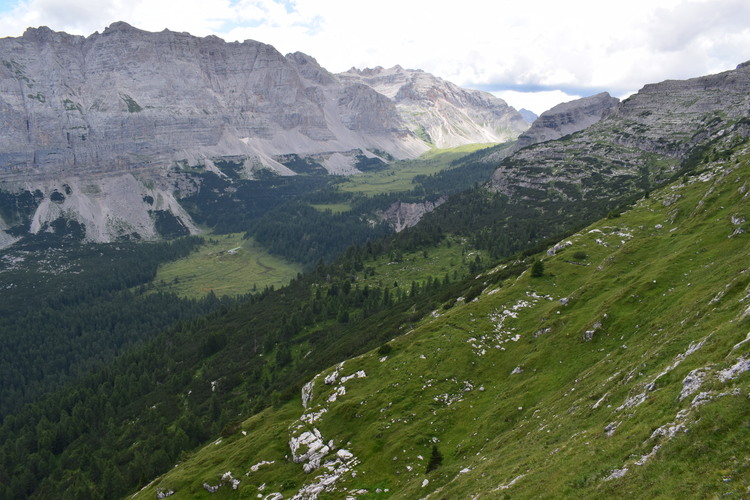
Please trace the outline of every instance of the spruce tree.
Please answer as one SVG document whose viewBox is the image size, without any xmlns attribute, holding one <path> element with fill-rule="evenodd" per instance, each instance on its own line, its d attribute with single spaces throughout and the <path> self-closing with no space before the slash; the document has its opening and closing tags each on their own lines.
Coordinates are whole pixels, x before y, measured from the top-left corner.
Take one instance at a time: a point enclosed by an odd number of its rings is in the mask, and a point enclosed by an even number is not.
<svg viewBox="0 0 750 500">
<path fill-rule="evenodd" d="M 442 454 L 438 449 L 436 445 L 433 445 L 430 458 L 428 462 L 426 472 L 428 473 L 437 468 L 442 464 L 443 458 Z"/>
<path fill-rule="evenodd" d="M 539 277 L 543 276 L 544 272 L 544 266 L 542 261 L 540 260 L 536 260 L 538 261 L 535 261 L 531 268 L 531 276 L 534 277 Z"/>
</svg>

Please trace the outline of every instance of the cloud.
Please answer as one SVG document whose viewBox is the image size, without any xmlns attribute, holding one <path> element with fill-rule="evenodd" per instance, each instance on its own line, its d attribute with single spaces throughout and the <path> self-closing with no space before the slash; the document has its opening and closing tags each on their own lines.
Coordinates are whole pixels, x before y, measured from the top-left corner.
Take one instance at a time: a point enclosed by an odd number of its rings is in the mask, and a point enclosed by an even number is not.
<svg viewBox="0 0 750 500">
<path fill-rule="evenodd" d="M 736 33 L 747 33 L 750 28 L 746 23 L 750 16 L 750 4 L 744 0 L 716 0 L 711 2 L 686 2 L 670 9 L 662 8 L 654 10 L 648 31 L 650 45 L 658 50 L 666 52 L 680 52 L 696 45 L 702 45 L 706 42 L 711 45 L 720 40 L 727 34 Z"/>
<path fill-rule="evenodd" d="M 531 111 L 538 115 L 560 103 L 567 102 L 578 99 L 585 96 L 580 95 L 570 94 L 559 90 L 543 91 L 530 91 L 505 90 L 492 92 L 492 94 L 502 99 L 517 110 L 526 109 Z"/>
</svg>

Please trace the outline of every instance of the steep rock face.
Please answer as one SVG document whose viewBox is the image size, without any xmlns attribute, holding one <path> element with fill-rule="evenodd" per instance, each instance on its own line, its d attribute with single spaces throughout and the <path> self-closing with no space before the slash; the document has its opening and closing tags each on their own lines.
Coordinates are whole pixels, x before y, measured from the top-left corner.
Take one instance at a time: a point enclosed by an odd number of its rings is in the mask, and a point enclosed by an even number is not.
<svg viewBox="0 0 750 500">
<path fill-rule="evenodd" d="M 435 201 L 427 201 L 419 203 L 396 202 L 389 207 L 386 211 L 381 214 L 382 219 L 392 225 L 397 233 L 407 228 L 415 226 L 425 214 L 430 212 L 445 202 L 445 198 L 441 198 Z"/>
<path fill-rule="evenodd" d="M 86 227 L 86 240 L 109 241 L 121 237 L 124 229 L 137 228 L 138 238 L 156 237 L 155 218 L 143 218 L 155 208 L 141 201 L 138 210 L 122 210 L 136 201 L 125 195 L 166 200 L 174 190 L 186 193 L 198 187 L 189 183 L 184 170 L 195 168 L 213 170 L 215 161 L 227 159 L 242 165 L 244 177 L 251 177 L 258 168 L 267 168 L 285 176 L 294 173 L 276 160 L 280 154 L 323 155 L 322 165 L 333 173 L 356 173 L 357 156 L 374 157 L 373 151 L 383 151 L 396 158 L 414 157 L 429 147 L 408 131 L 393 102 L 364 84 L 342 82 L 319 66 L 313 58 L 300 53 L 283 56 L 272 47 L 258 42 L 228 43 L 216 37 L 197 38 L 186 33 L 141 31 L 124 23 L 115 23 L 103 32 L 84 37 L 55 32 L 47 28 L 28 29 L 21 38 L 0 38 L 0 190 L 16 194 L 38 190 L 46 194 L 30 227 L 31 232 L 44 231 L 59 217 L 75 220 Z M 63 191 L 63 185 L 97 185 L 97 209 L 87 210 L 88 204 L 54 203 L 49 194 Z M 167 202 L 164 209 L 184 222 L 185 229 L 196 230 L 175 200 Z M 131 191 L 109 189 L 110 179 L 126 177 Z M 158 193 L 147 194 L 156 184 Z"/>
<path fill-rule="evenodd" d="M 412 132 L 437 147 L 450 147 L 472 143 L 504 142 L 513 139 L 528 128 L 528 124 L 519 113 L 502 100 L 485 92 L 464 89 L 422 71 L 405 69 L 397 66 L 389 69 L 379 67 L 361 70 L 354 68 L 338 76 L 345 81 L 359 81 L 392 99 Z"/>
<path fill-rule="evenodd" d="M 136 198 L 168 199 L 177 191 L 184 195 L 200 187 L 190 181 L 188 172 L 196 169 L 217 172 L 220 160 L 238 165 L 241 177 L 252 178 L 259 169 L 270 169 L 283 176 L 296 173 L 280 163 L 286 154 L 312 158 L 331 174 L 354 174 L 361 158 L 415 158 L 432 145 L 447 146 L 471 142 L 495 142 L 514 138 L 526 127 L 520 115 L 502 101 L 484 93 L 465 90 L 421 72 L 394 70 L 391 75 L 352 73 L 332 75 L 311 57 L 299 52 L 283 56 L 271 46 L 253 41 L 227 43 L 214 36 L 202 38 L 166 30 L 153 34 L 120 22 L 87 37 L 73 36 L 46 28 L 28 29 L 22 37 L 0 39 L 0 191 L 20 195 L 38 191 L 45 195 L 32 219 L 31 231 L 48 231 L 57 216 L 76 221 L 86 227 L 86 240 L 107 241 L 123 237 L 123 230 L 134 227 L 139 238 L 157 237 L 155 209 L 142 201 L 138 210 L 120 210 L 133 202 L 122 189 L 109 190 L 110 178 L 126 179 Z M 48 197 L 68 186 L 85 185 L 109 196 L 96 196 L 97 210 L 86 210 L 87 204 L 56 203 Z M 196 230 L 175 199 L 164 206 L 188 230 Z M 392 89 L 382 83 L 390 78 L 397 80 Z M 151 213 L 151 224 L 142 215 Z"/>
<path fill-rule="evenodd" d="M 695 145 L 707 139 L 731 122 L 748 116 L 750 107 L 750 63 L 745 62 L 732 71 L 685 80 L 669 80 L 659 83 L 646 85 L 638 93 L 623 101 L 612 113 L 611 124 L 618 124 L 614 130 L 617 143 L 678 158 L 684 155 Z"/>
<path fill-rule="evenodd" d="M 85 38 L 54 32 L 46 28 L 30 29 L 20 38 L 0 39 L 0 122 L 8 133 L 1 138 L 0 170 L 3 178 L 59 177 L 61 172 L 81 174 L 141 169 L 182 161 L 195 166 L 207 158 L 242 156 L 259 159 L 265 166 L 279 168 L 272 155 L 291 152 L 301 154 L 380 147 L 397 157 L 413 156 L 426 148 L 416 138 L 408 135 L 393 106 L 367 87 L 352 88 L 341 84 L 306 55 L 296 54 L 285 58 L 272 47 L 258 42 L 227 43 L 215 37 L 200 38 L 175 32 L 148 33 L 122 23 L 115 23 L 104 31 Z M 373 112 L 372 102 L 380 104 Z"/>
<path fill-rule="evenodd" d="M 598 121 L 584 130 L 557 140 L 538 143 L 522 149 L 504 160 L 493 175 L 489 187 L 514 199 L 539 200 L 575 200 L 579 201 L 612 199 L 646 191 L 674 176 L 697 146 L 705 146 L 719 136 L 733 130 L 740 135 L 748 135 L 746 120 L 750 106 L 750 68 L 745 64 L 732 71 L 683 81 L 669 81 L 645 86 L 642 90 L 612 108 Z"/>
<path fill-rule="evenodd" d="M 599 121 L 602 117 L 619 103 L 619 99 L 612 97 L 607 93 L 602 93 L 557 105 L 545 112 L 534 121 L 529 129 L 519 136 L 515 148 L 517 150 L 532 144 L 560 138 L 564 136 L 584 129 Z"/>
</svg>

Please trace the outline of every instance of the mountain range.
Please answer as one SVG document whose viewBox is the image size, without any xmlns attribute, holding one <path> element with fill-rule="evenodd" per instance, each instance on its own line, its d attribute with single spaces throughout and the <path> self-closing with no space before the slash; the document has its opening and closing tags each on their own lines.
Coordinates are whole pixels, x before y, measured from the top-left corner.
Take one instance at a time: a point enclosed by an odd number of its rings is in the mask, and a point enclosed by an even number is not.
<svg viewBox="0 0 750 500">
<path fill-rule="evenodd" d="M 748 67 L 741 64 L 736 70 L 695 79 L 650 85 L 619 105 L 602 95 L 608 109 L 596 123 L 570 134 L 532 144 L 501 161 L 485 191 L 537 207 L 539 216 L 555 205 L 561 211 L 605 197 L 634 198 L 605 217 L 541 248 L 539 253 L 526 252 L 481 273 L 462 292 L 433 299 L 432 310 L 376 348 L 332 365 L 307 379 L 296 395 L 244 421 L 147 486 L 135 499 L 170 494 L 210 498 L 215 493 L 272 499 L 357 498 L 683 498 L 746 497 L 750 489 L 749 429 L 750 337 L 747 333 L 750 280 L 747 265 L 750 167 Z M 443 210 L 458 210 L 449 200 L 416 226 L 440 217 Z"/>
<path fill-rule="evenodd" d="M 747 266 L 750 211 L 750 63 L 716 75 L 650 84 L 622 102 L 604 93 L 554 107 L 528 127 L 506 104 L 414 70 L 374 68 L 331 75 L 305 54 L 282 55 L 257 41 L 238 44 L 170 32 L 148 33 L 117 22 L 102 33 L 79 38 L 41 28 L 1 41 L 0 116 L 6 126 L 0 194 L 0 333 L 3 405 L 0 426 L 0 498 L 260 498 L 265 500 L 347 498 L 746 498 L 750 492 L 750 270 Z M 366 227 L 368 236 L 330 258 L 315 261 L 284 286 L 233 297 L 186 299 L 156 289 L 157 268 L 168 260 L 189 259 L 207 241 L 193 236 L 143 245 L 132 240 L 162 238 L 158 228 L 179 226 L 186 237 L 198 224 L 240 234 L 238 219 L 256 217 L 245 235 L 262 245 L 282 239 L 308 254 L 322 233 L 341 239 L 345 229 Z M 319 179 L 379 169 L 398 158 L 411 158 L 433 146 L 477 139 L 506 142 L 459 155 L 439 170 L 430 159 L 393 164 L 432 172 L 409 178 L 411 188 L 392 195 L 352 195 Z M 370 214 L 396 218 L 398 233 L 387 231 Z M 221 261 L 244 249 L 234 245 L 210 257 Z M 44 239 L 56 231 L 79 238 Z"/>
<path fill-rule="evenodd" d="M 167 30 L 153 34 L 120 22 L 88 37 L 74 36 L 44 28 L 28 29 L 22 37 L 0 39 L 0 127 L 0 189 L 13 195 L 35 192 L 36 206 L 26 221 L 0 220 L 0 231 L 23 223 L 31 234 L 50 230 L 57 219 L 74 220 L 84 228 L 86 240 L 101 242 L 133 237 L 149 240 L 159 238 L 155 214 L 171 214 L 190 234 L 199 232 L 178 200 L 201 189 L 192 173 L 209 171 L 222 175 L 221 166 L 230 163 L 242 178 L 254 178 L 268 171 L 278 175 L 295 175 L 287 160 L 292 156 L 312 161 L 333 175 L 350 175 L 360 172 L 362 165 L 418 156 L 430 148 L 475 143 L 495 143 L 514 139 L 529 126 L 518 112 L 500 99 L 484 92 L 465 90 L 426 73 L 399 68 L 350 71 L 336 76 L 320 66 L 312 57 L 298 52 L 284 56 L 270 46 L 259 42 L 227 43 L 216 37 L 201 38 Z M 13 241 L 4 232 L 0 245 Z"/>
</svg>

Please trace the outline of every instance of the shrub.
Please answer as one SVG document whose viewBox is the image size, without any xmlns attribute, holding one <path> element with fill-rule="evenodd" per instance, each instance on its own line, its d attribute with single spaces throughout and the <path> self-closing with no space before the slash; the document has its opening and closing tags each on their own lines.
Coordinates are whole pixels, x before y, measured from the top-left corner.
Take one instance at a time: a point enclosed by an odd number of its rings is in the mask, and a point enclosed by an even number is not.
<svg viewBox="0 0 750 500">
<path fill-rule="evenodd" d="M 392 346 L 387 343 L 380 346 L 377 351 L 380 356 L 385 356 L 389 354 L 392 350 Z"/>
<path fill-rule="evenodd" d="M 443 457 L 441 453 L 438 449 L 436 445 L 433 445 L 430 458 L 428 462 L 426 472 L 428 473 L 442 465 Z"/>
</svg>

